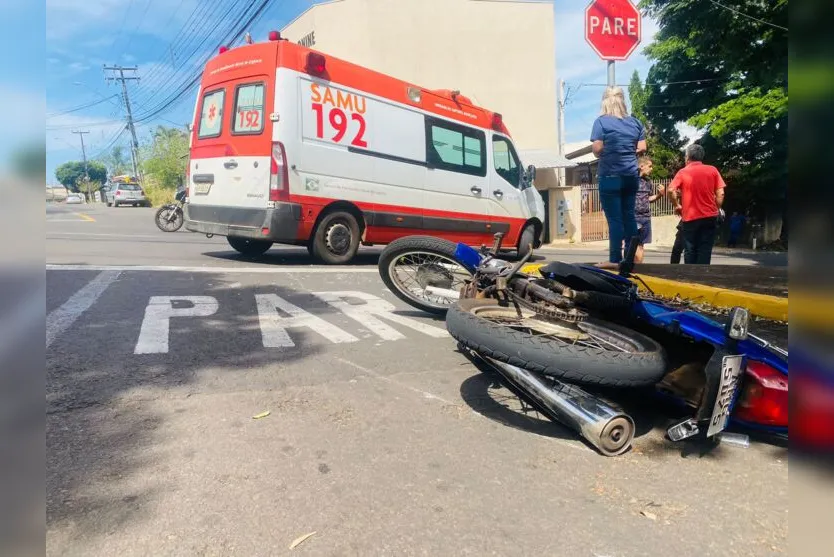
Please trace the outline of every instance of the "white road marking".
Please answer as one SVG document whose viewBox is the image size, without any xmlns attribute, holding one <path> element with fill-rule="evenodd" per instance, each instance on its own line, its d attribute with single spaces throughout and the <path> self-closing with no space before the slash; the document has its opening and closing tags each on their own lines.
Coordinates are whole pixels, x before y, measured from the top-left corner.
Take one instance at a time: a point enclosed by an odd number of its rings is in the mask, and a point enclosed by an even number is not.
<svg viewBox="0 0 834 557">
<path fill-rule="evenodd" d="M 114 281 L 120 276 L 120 270 L 107 270 L 102 272 L 86 285 L 74 294 L 62 305 L 47 316 L 46 323 L 46 348 L 50 346 L 53 341 L 75 322 L 77 318 L 93 305 L 98 298 L 108 287 Z"/>
<path fill-rule="evenodd" d="M 161 235 L 151 236 L 153 235 L 137 235 L 119 234 L 97 233 L 73 232 L 69 232 L 49 231 L 47 233 L 47 237 L 53 235 L 89 236 L 94 237 L 113 237 L 133 239 L 138 238 L 160 239 L 165 237 Z M 72 222 L 93 222 L 91 221 L 80 221 L 72 220 Z M 55 220 L 51 220 L 47 222 L 59 222 Z"/>
<path fill-rule="evenodd" d="M 142 265 L 130 266 L 90 265 L 74 265 L 46 264 L 46 270 L 61 271 L 133 271 L 166 272 L 205 273 L 236 273 L 259 274 L 351 274 L 378 273 L 377 267 L 369 268 L 345 267 L 306 266 L 272 267 L 205 267 L 183 266 L 146 266 Z"/>
<path fill-rule="evenodd" d="M 313 292 L 314 295 L 358 322 L 363 326 L 383 339 L 392 341 L 407 338 L 401 333 L 378 318 L 385 319 L 435 338 L 443 338 L 448 336 L 447 331 L 438 327 L 431 326 L 410 318 L 392 313 L 397 309 L 394 305 L 374 295 L 357 291 L 344 291 L 340 292 Z M 350 303 L 349 299 L 363 300 L 361 304 Z"/>
<path fill-rule="evenodd" d="M 134 354 L 148 354 L 167 353 L 169 348 L 170 317 L 203 317 L 212 315 L 218 310 L 218 301 L 212 296 L 152 296 L 145 310 L 144 318 L 141 326 L 139 338 L 134 350 Z M 179 308 L 173 308 L 173 301 L 182 301 L 191 303 L 193 307 Z"/>
<path fill-rule="evenodd" d="M 285 348 L 294 347 L 295 344 L 288 334 L 287 329 L 309 328 L 334 343 L 344 343 L 355 342 L 359 339 L 322 319 L 296 306 L 274 294 L 257 294 L 256 299 L 263 344 L 267 348 Z M 287 317 L 280 315 L 279 310 L 288 315 Z"/>
</svg>

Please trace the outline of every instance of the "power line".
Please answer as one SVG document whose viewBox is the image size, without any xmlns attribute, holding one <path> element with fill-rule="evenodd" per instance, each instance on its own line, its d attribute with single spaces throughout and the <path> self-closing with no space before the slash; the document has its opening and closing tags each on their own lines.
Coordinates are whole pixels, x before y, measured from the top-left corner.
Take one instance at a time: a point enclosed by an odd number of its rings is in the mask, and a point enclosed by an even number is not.
<svg viewBox="0 0 834 557">
<path fill-rule="evenodd" d="M 133 117 L 129 100 L 127 85 L 127 81 L 133 80 L 137 81 L 140 79 L 135 73 L 139 69 L 136 67 L 125 67 L 118 65 L 113 66 L 105 66 L 103 70 L 113 72 L 113 74 L 104 78 L 108 81 L 118 81 L 121 83 L 127 116 L 127 127 L 130 131 L 132 137 L 131 150 L 134 174 L 135 177 L 139 178 L 139 155 L 138 151 L 139 147 L 138 141 L 135 130 Z M 133 76 L 125 76 L 124 71 L 130 71 L 135 72 Z M 114 74 L 118 72 L 118 77 Z"/>
<path fill-rule="evenodd" d="M 714 0 L 708 0 L 713 4 L 717 6 L 730 11 L 738 15 L 765 25 L 788 32 L 789 30 L 788 28 L 751 16 L 740 11 L 736 9 L 725 5 L 718 2 Z"/>
<path fill-rule="evenodd" d="M 239 39 L 249 26 L 250 26 L 262 16 L 264 11 L 273 0 L 262 0 L 260 5 L 253 11 L 246 22 L 242 21 L 247 17 L 247 13 L 251 11 L 251 7 L 255 4 L 256 0 L 253 0 L 250 4 L 227 33 L 220 45 L 231 43 Z M 178 90 L 166 99 L 152 108 L 146 113 L 138 117 L 137 121 L 146 121 L 162 113 L 179 100 L 195 86 L 199 82 L 202 72 L 202 68 L 195 73 L 190 81 L 185 82 L 183 86 L 178 87 Z M 205 57 L 206 61 L 211 56 L 211 52 Z"/>
<path fill-rule="evenodd" d="M 112 95 L 109 97 L 105 98 L 82 105 L 60 112 L 53 113 L 47 114 L 48 118 L 69 114 L 81 110 L 95 106 L 104 102 L 108 102 L 112 99 L 117 97 L 117 95 Z"/>
</svg>

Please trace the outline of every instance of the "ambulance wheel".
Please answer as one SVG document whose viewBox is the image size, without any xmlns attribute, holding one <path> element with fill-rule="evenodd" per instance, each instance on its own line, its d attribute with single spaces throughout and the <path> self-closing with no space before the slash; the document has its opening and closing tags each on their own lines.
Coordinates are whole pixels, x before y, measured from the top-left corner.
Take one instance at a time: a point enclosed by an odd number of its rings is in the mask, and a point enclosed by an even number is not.
<svg viewBox="0 0 834 557">
<path fill-rule="evenodd" d="M 358 250 L 360 242 L 360 229 L 355 217 L 349 213 L 341 211 L 337 211 L 328 214 L 323 217 L 315 231 L 312 246 L 313 256 L 326 264 L 343 264 L 348 262 L 354 257 Z"/>
<path fill-rule="evenodd" d="M 526 256 L 531 250 L 531 245 L 535 245 L 535 226 L 531 224 L 524 228 L 521 234 L 517 250 L 517 257 L 520 259 Z"/>
<path fill-rule="evenodd" d="M 244 256 L 253 257 L 260 256 L 273 246 L 273 242 L 265 240 L 257 240 L 239 237 L 228 236 L 227 240 L 230 246 Z"/>
</svg>

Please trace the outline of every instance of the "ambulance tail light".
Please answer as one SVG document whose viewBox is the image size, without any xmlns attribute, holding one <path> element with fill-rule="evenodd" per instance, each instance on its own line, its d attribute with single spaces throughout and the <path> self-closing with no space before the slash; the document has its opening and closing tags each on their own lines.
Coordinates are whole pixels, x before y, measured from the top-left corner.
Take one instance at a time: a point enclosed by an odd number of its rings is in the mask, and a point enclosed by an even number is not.
<svg viewBox="0 0 834 557">
<path fill-rule="evenodd" d="M 220 54 L 222 54 L 228 51 L 229 49 L 227 46 L 223 45 L 224 46 L 220 46 L 218 52 Z"/>
<path fill-rule="evenodd" d="M 305 70 L 309 73 L 315 75 L 323 75 L 326 71 L 326 59 L 322 54 L 315 52 L 310 52 L 307 54 Z"/>
<path fill-rule="evenodd" d="M 286 201 L 289 196 L 289 185 L 288 168 L 285 150 L 283 144 L 279 142 L 274 142 L 272 148 L 271 161 L 269 201 Z"/>
<path fill-rule="evenodd" d="M 277 41 L 281 40 L 281 36 L 279 31 L 271 30 L 273 31 L 269 31 L 268 36 L 268 40 L 271 41 Z"/>
<path fill-rule="evenodd" d="M 735 418 L 742 421 L 767 426 L 773 426 L 788 427 L 789 405 L 788 392 L 789 378 L 765 363 L 750 360 L 747 365 L 744 380 L 743 390 L 736 405 Z"/>
</svg>

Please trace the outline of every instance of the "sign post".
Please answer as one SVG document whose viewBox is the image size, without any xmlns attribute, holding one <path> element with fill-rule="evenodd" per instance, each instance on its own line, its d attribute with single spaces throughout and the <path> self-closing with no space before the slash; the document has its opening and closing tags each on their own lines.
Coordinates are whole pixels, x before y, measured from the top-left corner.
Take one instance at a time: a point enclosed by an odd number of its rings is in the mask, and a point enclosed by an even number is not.
<svg viewBox="0 0 834 557">
<path fill-rule="evenodd" d="M 641 16 L 639 12 L 630 0 L 592 0 L 585 10 L 585 37 L 586 41 L 602 59 L 607 61 L 608 86 L 615 86 L 615 61 L 624 61 L 631 55 L 641 41 Z"/>
</svg>

